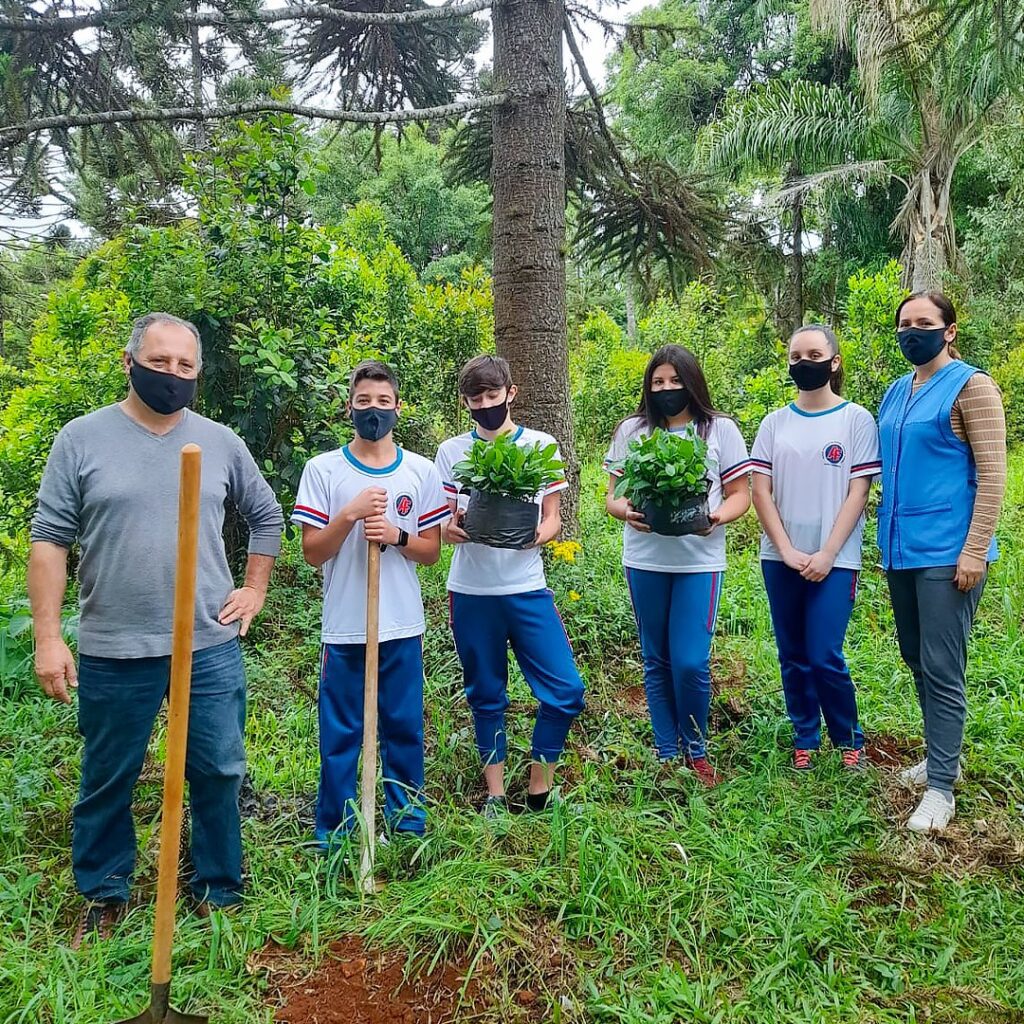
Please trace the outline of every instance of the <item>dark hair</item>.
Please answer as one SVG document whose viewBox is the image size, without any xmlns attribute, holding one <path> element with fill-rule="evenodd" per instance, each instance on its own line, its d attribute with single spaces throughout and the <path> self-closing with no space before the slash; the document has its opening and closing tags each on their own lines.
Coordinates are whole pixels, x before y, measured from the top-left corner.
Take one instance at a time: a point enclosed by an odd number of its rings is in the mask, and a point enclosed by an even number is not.
<svg viewBox="0 0 1024 1024">
<path fill-rule="evenodd" d="M 462 368 L 459 374 L 458 385 L 460 394 L 467 397 L 473 397 L 489 390 L 498 390 L 511 387 L 512 379 L 509 364 L 503 357 L 485 354 L 470 359 Z"/>
<path fill-rule="evenodd" d="M 831 326 L 819 323 L 810 323 L 797 328 L 790 337 L 790 346 L 794 338 L 802 333 L 815 332 L 821 333 L 825 338 L 833 357 L 840 355 L 840 350 L 838 340 Z M 841 361 L 839 368 L 833 372 L 830 378 L 830 385 L 834 394 L 841 396 L 845 378 L 844 368 Z"/>
<path fill-rule="evenodd" d="M 387 382 L 393 388 L 396 404 L 399 399 L 399 386 L 397 378 L 393 370 L 381 361 L 369 359 L 361 362 L 351 371 L 349 383 L 349 392 L 350 396 L 361 381 L 370 380 Z"/>
<path fill-rule="evenodd" d="M 944 293 L 936 291 L 918 291 L 910 294 L 903 299 L 898 306 L 895 315 L 895 327 L 899 330 L 900 315 L 905 305 L 912 300 L 925 299 L 932 303 L 942 314 L 943 324 L 947 327 L 957 323 L 957 315 L 956 310 L 952 302 Z M 949 349 L 951 356 L 955 359 L 961 359 L 962 357 L 955 343 L 949 343 Z"/>
<path fill-rule="evenodd" d="M 636 413 L 626 419 L 638 419 L 643 421 L 649 431 L 667 426 L 664 418 L 655 420 L 648 407 L 648 397 L 651 392 L 654 373 L 659 366 L 668 364 L 674 368 L 683 386 L 688 392 L 690 397 L 689 410 L 698 434 L 706 440 L 713 420 L 720 413 L 713 406 L 705 376 L 695 356 L 685 347 L 675 344 L 668 344 L 657 350 L 652 356 L 646 368 L 643 380 L 643 391 Z"/>
</svg>

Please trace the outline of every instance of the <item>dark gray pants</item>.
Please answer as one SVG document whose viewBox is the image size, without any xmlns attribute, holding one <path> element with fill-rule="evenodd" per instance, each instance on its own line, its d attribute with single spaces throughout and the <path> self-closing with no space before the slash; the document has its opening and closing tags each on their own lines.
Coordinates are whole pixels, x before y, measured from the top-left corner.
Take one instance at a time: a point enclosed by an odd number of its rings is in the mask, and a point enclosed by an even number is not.
<svg viewBox="0 0 1024 1024">
<path fill-rule="evenodd" d="M 902 657 L 913 674 L 922 711 L 927 749 L 929 786 L 951 795 L 958 770 L 966 716 L 966 667 L 968 638 L 985 584 L 985 577 L 971 592 L 963 593 L 954 585 L 955 565 L 912 570 L 889 570 L 887 575 Z"/>
</svg>

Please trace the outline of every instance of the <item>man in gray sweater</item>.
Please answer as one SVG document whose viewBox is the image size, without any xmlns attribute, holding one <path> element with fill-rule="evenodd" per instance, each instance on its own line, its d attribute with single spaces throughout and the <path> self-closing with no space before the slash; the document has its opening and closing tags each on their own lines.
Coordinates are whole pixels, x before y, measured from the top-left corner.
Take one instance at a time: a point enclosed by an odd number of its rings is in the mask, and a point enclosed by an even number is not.
<svg viewBox="0 0 1024 1024">
<path fill-rule="evenodd" d="M 44 472 L 32 526 L 28 584 L 36 637 L 36 674 L 47 696 L 71 704 L 70 690 L 78 691 L 78 723 L 84 742 L 80 790 L 73 817 L 72 860 L 77 887 L 86 900 L 74 945 L 88 932 L 108 935 L 127 901 L 137 848 L 130 802 L 157 715 L 169 685 L 180 450 L 191 442 L 202 448 L 199 562 L 186 773 L 192 812 L 192 890 L 202 912 L 238 903 L 242 888 L 242 855 L 238 798 L 244 771 L 245 678 L 238 638 L 262 608 L 283 528 L 282 509 L 241 439 L 228 428 L 189 411 L 202 361 L 200 337 L 193 324 L 156 312 L 136 321 L 122 360 L 131 385 L 126 399 L 69 422 L 57 435 Z M 248 562 L 243 587 L 234 588 L 222 536 L 225 506 L 234 503 L 249 526 Z M 66 588 L 68 551 L 76 541 L 80 545 L 78 667 L 61 634 L 61 608 Z"/>
</svg>

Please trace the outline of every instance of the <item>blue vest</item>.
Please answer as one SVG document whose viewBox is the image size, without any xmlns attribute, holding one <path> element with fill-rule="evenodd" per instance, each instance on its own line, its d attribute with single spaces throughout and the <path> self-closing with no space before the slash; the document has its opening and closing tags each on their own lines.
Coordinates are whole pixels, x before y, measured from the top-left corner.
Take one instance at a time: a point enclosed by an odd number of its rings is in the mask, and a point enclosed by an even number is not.
<svg viewBox="0 0 1024 1024">
<path fill-rule="evenodd" d="M 882 468 L 882 498 L 878 516 L 878 538 L 883 568 L 900 570 L 955 565 L 968 535 L 977 491 L 977 467 L 969 444 L 956 436 L 950 422 L 952 407 L 967 381 L 979 370 L 955 359 L 913 393 L 913 372 L 897 380 L 886 393 L 878 413 Z M 999 557 L 994 538 L 988 556 L 990 562 Z"/>
</svg>

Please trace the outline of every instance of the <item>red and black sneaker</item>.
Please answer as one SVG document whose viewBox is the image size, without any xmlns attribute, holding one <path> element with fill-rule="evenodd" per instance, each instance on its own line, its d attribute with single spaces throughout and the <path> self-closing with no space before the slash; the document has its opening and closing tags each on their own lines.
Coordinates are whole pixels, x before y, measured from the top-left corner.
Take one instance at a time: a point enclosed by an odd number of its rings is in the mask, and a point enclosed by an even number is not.
<svg viewBox="0 0 1024 1024">
<path fill-rule="evenodd" d="M 71 945 L 72 950 L 78 951 L 87 936 L 93 936 L 102 941 L 110 938 L 116 925 L 125 915 L 126 905 L 123 901 L 115 902 L 101 902 L 87 901 L 83 907 Z"/>
<path fill-rule="evenodd" d="M 685 761 L 686 767 L 692 770 L 705 787 L 712 788 L 718 785 L 723 780 L 706 756 L 693 757 L 686 754 Z"/>
<path fill-rule="evenodd" d="M 863 749 L 844 749 L 842 752 L 842 763 L 845 769 L 854 771 L 864 769 L 866 765 L 865 754 Z"/>
<path fill-rule="evenodd" d="M 814 751 L 810 749 L 796 748 L 793 752 L 793 766 L 794 770 L 804 772 L 811 771 Z"/>
</svg>

